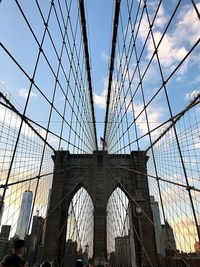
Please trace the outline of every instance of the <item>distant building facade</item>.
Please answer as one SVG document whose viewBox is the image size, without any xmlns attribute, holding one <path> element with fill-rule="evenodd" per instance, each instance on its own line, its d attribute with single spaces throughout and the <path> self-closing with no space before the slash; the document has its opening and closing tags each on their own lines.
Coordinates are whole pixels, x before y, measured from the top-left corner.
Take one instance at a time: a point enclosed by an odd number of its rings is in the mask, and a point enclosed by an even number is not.
<svg viewBox="0 0 200 267">
<path fill-rule="evenodd" d="M 174 235 L 172 227 L 171 227 L 167 221 L 166 221 L 164 225 L 162 225 L 162 228 L 164 240 L 166 256 L 168 256 L 172 254 L 174 254 L 175 251 L 173 250 L 176 250 L 176 244 Z"/>
<path fill-rule="evenodd" d="M 44 218 L 40 216 L 33 216 L 33 221 L 31 231 L 31 236 L 35 236 L 37 237 L 39 242 L 41 243 L 42 239 L 43 228 L 44 224 Z"/>
<path fill-rule="evenodd" d="M 156 241 L 157 253 L 163 256 L 165 256 L 165 248 L 163 234 L 161 222 L 160 215 L 159 206 L 157 201 L 155 201 L 154 196 L 150 196 L 150 202 L 153 215 L 153 219 L 155 228 L 155 233 Z"/>
<path fill-rule="evenodd" d="M 25 235 L 27 231 L 29 222 L 31 209 L 32 204 L 33 192 L 28 190 L 23 193 L 22 201 L 20 209 L 20 211 L 17 223 L 16 235 L 20 237 L 18 238 L 24 239 Z"/>
<path fill-rule="evenodd" d="M 11 226 L 12 225 L 2 225 L 1 230 L 0 236 L 0 240 L 4 240 L 8 241 L 9 239 L 10 232 Z"/>
<path fill-rule="evenodd" d="M 36 262 L 38 261 L 38 247 L 41 246 L 42 240 L 43 231 L 44 223 L 44 218 L 40 216 L 34 216 L 33 219 L 31 231 L 31 233 L 29 237 L 28 256 L 30 266 L 31 265 Z"/>
</svg>

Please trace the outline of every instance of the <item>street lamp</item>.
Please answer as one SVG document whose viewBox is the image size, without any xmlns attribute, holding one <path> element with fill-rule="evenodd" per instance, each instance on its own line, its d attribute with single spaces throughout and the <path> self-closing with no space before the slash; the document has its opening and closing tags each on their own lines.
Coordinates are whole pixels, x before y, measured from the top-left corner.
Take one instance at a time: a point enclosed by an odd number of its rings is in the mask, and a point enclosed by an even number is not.
<svg viewBox="0 0 200 267">
<path fill-rule="evenodd" d="M 136 213 L 137 215 L 141 215 L 142 211 L 142 208 L 140 206 L 136 206 Z"/>
<path fill-rule="evenodd" d="M 138 235 L 139 235 L 140 240 L 141 252 L 141 266 L 143 266 L 143 248 L 144 250 L 143 244 L 143 240 L 142 229 L 141 222 L 141 218 L 143 211 L 141 207 L 140 206 L 136 206 L 136 213 L 138 221 L 139 231 Z"/>
</svg>

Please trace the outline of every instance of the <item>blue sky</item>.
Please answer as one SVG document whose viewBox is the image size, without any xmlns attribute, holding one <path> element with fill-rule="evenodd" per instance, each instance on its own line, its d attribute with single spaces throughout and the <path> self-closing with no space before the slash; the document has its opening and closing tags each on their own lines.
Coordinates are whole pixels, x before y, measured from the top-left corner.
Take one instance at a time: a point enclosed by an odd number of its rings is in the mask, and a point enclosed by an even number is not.
<svg viewBox="0 0 200 267">
<path fill-rule="evenodd" d="M 91 69 L 95 108 L 96 122 L 103 122 L 105 115 L 105 105 L 109 62 L 108 62 L 111 46 L 113 10 L 113 0 L 86 0 L 86 13 L 91 63 Z M 200 22 L 190 0 L 183 0 L 159 47 L 158 52 L 165 80 L 168 78 L 194 44 L 199 38 Z M 32 75 L 38 51 L 38 47 L 25 22 L 15 2 L 11 0 L 3 0 L 0 5 L 0 39 L 3 44 L 22 66 L 28 74 Z M 167 84 L 167 90 L 173 115 L 182 110 L 199 91 L 200 73 L 200 46 L 198 45 L 192 52 L 190 56 Z M 0 88 L 7 93 L 13 103 L 18 103 L 23 111 L 30 82 L 9 58 L 1 48 L 0 53 Z M 27 115 L 34 120 L 38 121 L 46 128 L 49 112 L 49 105 L 41 96 L 37 89 L 33 87 L 27 111 Z M 169 112 L 163 89 L 152 102 L 147 110 L 151 129 L 169 118 Z M 172 0 L 165 0 L 161 5 L 152 30 L 157 45 L 176 5 L 178 1 Z M 157 62 L 153 60 L 143 80 L 145 99 L 148 102 L 161 86 L 162 82 Z M 36 5 L 35 1 L 19 1 L 39 41 L 41 41 L 44 28 L 43 22 Z M 43 57 L 41 57 L 35 79 L 38 85 L 49 99 L 52 99 L 54 79 Z M 136 46 L 139 55 L 149 29 L 147 17 L 143 16 L 139 30 Z M 61 37 L 54 13 L 50 19 L 49 28 L 57 47 L 61 49 Z M 154 50 L 152 39 L 149 38 L 142 57 L 140 68 L 143 73 Z M 43 47 L 55 72 L 58 62 L 48 36 L 44 42 Z M 121 23 L 119 26 L 118 41 L 116 53 L 116 66 L 119 66 L 119 59 L 125 62 L 123 55 L 121 55 L 122 39 L 125 28 L 121 29 Z M 138 119 L 137 124 L 139 137 L 148 131 L 144 112 Z M 143 106 L 141 91 L 139 89 L 134 98 L 135 113 L 139 114 Z M 59 111 L 63 113 L 63 95 L 60 89 L 56 93 L 55 103 Z M 52 119 L 55 123 L 50 124 L 50 129 L 58 134 L 60 130 L 60 118 L 54 113 Z M 122 1 L 122 9 L 121 18 L 123 25 L 127 25 L 128 19 L 126 1 Z M 148 10 L 152 21 L 158 3 L 157 1 L 148 1 Z M 73 25 L 76 25 L 77 11 L 76 1 L 72 1 L 71 18 Z M 46 19 L 49 8 L 49 1 L 40 0 L 40 6 Z M 141 150 L 149 146 L 149 139 L 144 137 L 140 142 Z M 98 138 L 103 135 L 104 123 L 97 123 Z M 129 67 L 130 73 L 134 70 L 136 61 L 133 54 Z M 132 83 L 132 92 L 137 86 L 139 81 L 137 73 Z M 130 124 L 133 119 L 132 109 L 127 114 Z M 140 1 L 134 1 L 133 16 Z M 194 146 L 199 156 L 199 138 Z M 135 137 L 133 126 L 130 131 L 132 142 Z M 131 95 L 127 95 L 124 106 L 129 104 Z M 129 81 L 124 77 L 125 90 Z M 160 131 L 156 131 L 151 137 L 155 138 Z M 64 84 L 64 78 L 62 73 L 59 77 Z M 200 10 L 200 2 L 196 1 L 198 10 Z M 168 174 L 177 168 L 172 166 Z M 190 155 L 186 155 L 186 160 L 191 160 Z M 195 124 L 195 119 L 191 116 L 191 122 Z M 66 63 L 66 73 L 70 68 Z M 70 113 L 65 115 L 70 121 Z M 129 138 L 125 134 L 125 144 Z M 57 145 L 54 139 L 48 140 Z M 124 101 L 122 94 L 119 101 Z M 113 87 L 117 82 L 115 76 Z M 2 110 L 0 110 L 0 117 L 2 120 Z M 131 38 L 131 32 L 129 28 L 129 38 Z M 64 60 L 68 63 L 66 54 Z M 130 149 L 136 149 L 135 144 Z M 72 92 L 68 97 L 72 99 Z M 194 173 L 192 178 L 197 178 Z M 199 108 L 196 115 L 199 116 Z M 69 128 L 65 127 L 66 133 Z M 169 162 L 173 160 L 170 157 Z"/>
<path fill-rule="evenodd" d="M 104 122 L 106 91 L 107 87 L 106 83 L 108 75 L 108 59 L 111 46 L 113 9 L 114 6 L 113 1 L 96 1 L 88 0 L 86 3 L 86 14 L 88 22 L 89 42 L 91 61 L 91 68 L 95 105 L 96 118 L 97 122 Z M 171 26 L 168 31 L 159 50 L 161 62 L 163 66 L 164 76 L 167 77 L 198 38 L 198 31 L 199 27 L 196 15 L 190 1 L 183 1 L 180 6 Z M 28 73 L 32 73 L 34 64 L 36 57 L 37 46 L 32 37 L 14 1 L 2 1 L 0 12 L 0 23 L 1 41 L 15 57 Z M 197 57 L 199 53 L 199 46 L 192 53 L 190 58 L 170 81 L 167 88 L 173 112 L 175 113 L 186 105 L 186 95 L 198 89 L 199 79 L 199 61 Z M 30 84 L 2 50 L 1 53 L 1 59 L 0 63 L 1 75 L 0 79 L 4 85 L 19 103 L 23 107 L 26 96 L 26 92 Z M 41 40 L 43 30 L 41 17 L 37 9 L 34 1 L 26 1 L 21 4 L 39 40 Z M 144 82 L 148 90 L 144 90 L 146 101 L 150 98 L 160 86 L 162 81 L 157 74 L 159 72 L 157 62 L 152 62 L 151 68 L 147 73 Z M 168 2 L 163 2 L 156 20 L 154 30 L 155 36 L 159 39 L 177 1 L 171 1 L 169 6 Z M 168 116 L 164 107 L 166 104 L 162 92 L 157 99 L 163 105 L 158 105 L 157 100 L 150 108 L 150 118 L 154 124 L 165 120 Z M 39 82 L 39 86 L 43 88 L 45 94 L 50 98 L 52 94 L 51 86 L 52 88 L 53 79 L 50 74 L 46 69 L 45 63 L 39 66 L 37 77 Z M 32 93 L 32 97 L 28 112 L 30 114 L 34 114 L 34 120 L 42 115 L 35 107 L 39 105 L 43 106 L 44 116 L 47 116 L 44 103 L 39 100 L 37 90 L 33 88 Z M 146 20 L 145 16 L 139 31 L 138 46 L 138 53 L 147 33 Z M 56 24 L 52 21 L 50 28 L 59 48 L 60 44 L 60 38 Z M 144 69 L 152 52 L 152 40 L 147 46 L 143 58 Z M 56 69 L 57 64 L 55 55 L 48 50 L 50 44 L 48 40 L 44 45 L 48 55 Z M 139 110 L 141 106 L 141 96 L 139 91 L 135 98 L 136 102 L 136 110 Z M 41 0 L 40 4 L 45 16 L 49 6 Z M 102 136 L 104 124 L 100 123 L 97 126 L 98 136 Z M 153 16 L 156 5 L 153 1 L 149 6 L 149 13 Z M 125 24 L 127 17 L 125 13 L 121 13 Z M 76 8 L 72 9 L 72 16 L 76 17 Z M 126 8 L 122 2 L 122 12 L 126 11 Z M 119 28 L 119 39 L 121 36 L 121 28 Z M 143 131 L 141 123 L 138 128 Z"/>
<path fill-rule="evenodd" d="M 112 19 L 112 2 L 102 1 L 88 1 L 86 8 L 87 19 L 90 18 L 89 29 L 89 41 L 91 57 L 92 75 L 92 81 L 94 92 L 100 95 L 104 84 L 104 80 L 107 75 L 108 69 L 108 65 L 105 59 L 109 53 L 109 49 Z M 38 53 L 38 47 L 19 10 L 15 1 L 2 1 L 0 5 L 0 39 L 2 43 L 14 57 L 27 73 L 31 77 Z M 27 98 L 27 94 L 30 86 L 30 82 L 22 73 L 4 51 L 0 48 L 0 88 L 17 108 L 22 112 Z M 20 180 L 37 175 L 40 164 L 42 152 L 42 145 L 35 135 L 29 131 L 26 127 L 22 127 L 21 136 L 28 142 L 27 149 L 20 143 L 15 157 L 13 170 L 9 181 L 14 180 Z M 16 140 L 16 135 L 10 136 L 9 142 L 6 138 L 9 134 L 6 129 L 12 127 L 17 132 L 20 125 L 20 118 L 7 111 L 5 114 L 5 110 L 1 105 L 0 110 L 0 121 L 3 128 L 3 133 L 1 137 L 0 155 L 1 169 L 1 183 L 5 182 L 12 154 L 13 145 Z M 12 225 L 11 235 L 15 234 L 16 222 L 18 215 L 21 198 L 23 193 L 28 187 L 28 183 L 24 183 L 17 186 L 9 187 L 6 193 L 3 223 Z M 44 99 L 35 87 L 33 87 L 31 93 L 26 115 L 38 122 L 46 128 L 49 114 L 49 104 Z M 41 42 L 44 26 L 43 22 L 35 1 L 21 1 L 20 4 L 37 37 L 38 41 Z M 35 78 L 37 84 L 44 94 L 51 100 L 53 92 L 54 80 L 45 60 L 41 56 Z M 39 209 L 42 216 L 46 217 L 46 206 L 48 190 L 51 186 L 51 179 L 41 181 L 34 212 Z M 58 64 L 58 62 L 48 35 L 44 42 L 43 48 L 50 61 L 55 72 Z M 49 24 L 49 29 L 58 48 L 60 49 L 61 38 L 53 11 Z M 51 154 L 46 151 L 44 160 L 42 173 L 47 173 L 52 171 L 53 165 Z M 54 112 L 52 116 L 52 122 L 49 128 L 58 135 L 60 132 L 60 117 Z M 56 107 L 62 114 L 64 100 L 62 91 L 58 88 L 55 98 Z M 72 1 L 71 20 L 74 27 L 77 17 L 77 1 Z M 50 6 L 50 1 L 39 1 L 45 20 Z M 96 119 L 102 121 L 104 120 L 104 110 L 97 107 Z M 58 140 L 54 137 L 49 135 L 48 140 L 56 149 L 58 146 Z M 66 53 L 62 60 L 66 62 L 65 69 L 67 74 L 69 71 L 69 62 Z M 98 124 L 98 136 L 102 135 L 103 129 L 103 124 Z M 68 139 L 69 129 L 65 124 L 64 131 L 65 138 Z M 67 121 L 70 121 L 71 117 L 69 106 L 66 115 Z M 36 182 L 31 183 L 31 190 L 35 193 Z M 65 80 L 62 72 L 59 77 L 62 84 L 64 84 Z M 77 37 L 77 45 L 80 40 L 80 28 Z M 72 91 L 68 96 L 72 104 Z M 40 130 L 41 135 L 45 137 L 45 132 Z M 74 79 L 70 78 L 73 87 Z M 65 7 L 63 4 L 63 12 L 66 12 Z M 71 138 L 73 141 L 74 136 L 71 132 Z M 69 150 L 73 151 L 72 145 Z"/>
<path fill-rule="evenodd" d="M 99 96 L 104 88 L 105 80 L 108 74 L 108 63 L 107 58 L 109 53 L 112 28 L 113 1 L 90 1 L 92 0 L 86 2 L 86 16 L 88 20 L 88 32 L 91 63 L 92 82 L 94 92 Z M 26 25 L 14 1 L 2 1 L 0 12 L 0 24 L 1 40 L 8 50 L 9 50 L 28 73 L 32 73 L 37 54 L 36 51 L 38 50 L 37 46 Z M 2 83 L 12 95 L 17 102 L 23 107 L 29 85 L 29 81 L 25 78 L 18 69 L 3 51 L 0 52 L 1 59 L 0 63 L 1 75 L 0 79 Z M 24 1 L 21 5 L 29 21 L 39 40 L 41 40 L 43 31 L 43 25 L 41 17 L 37 9 L 34 1 Z M 38 74 L 36 74 L 36 79 L 38 78 L 39 84 L 43 89 L 45 94 L 50 98 L 52 90 L 51 89 L 53 79 L 43 62 L 39 67 Z M 31 102 L 29 106 L 28 114 L 32 114 L 36 120 L 39 116 L 41 121 L 41 115 L 36 106 L 43 106 L 43 112 L 44 116 L 47 116 L 44 103 L 40 101 L 37 90 L 33 88 Z M 56 40 L 58 47 L 60 47 L 61 39 L 58 33 L 55 32 L 58 30 L 56 23 L 52 22 L 54 24 L 49 24 L 53 34 L 54 40 Z M 57 64 L 55 55 L 48 50 L 50 42 L 44 43 L 44 47 L 49 58 L 51 59 L 51 63 L 54 64 L 56 69 Z M 104 112 L 97 105 L 96 110 L 96 120 L 101 122 L 104 121 Z M 40 4 L 44 14 L 47 15 L 46 11 L 49 7 L 47 3 L 40 1 Z M 98 135 L 102 135 L 103 131 L 103 124 L 101 123 L 97 125 L 98 131 Z M 73 5 L 72 12 L 72 16 L 76 17 L 77 8 Z"/>
</svg>

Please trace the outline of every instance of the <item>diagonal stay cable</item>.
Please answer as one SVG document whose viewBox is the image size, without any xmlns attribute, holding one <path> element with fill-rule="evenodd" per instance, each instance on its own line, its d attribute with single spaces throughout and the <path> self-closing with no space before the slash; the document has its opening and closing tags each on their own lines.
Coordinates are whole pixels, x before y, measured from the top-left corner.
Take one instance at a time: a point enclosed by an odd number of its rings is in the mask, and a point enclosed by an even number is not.
<svg viewBox="0 0 200 267">
<path fill-rule="evenodd" d="M 92 112 L 92 118 L 93 122 L 94 134 L 96 150 L 98 150 L 97 138 L 96 127 L 96 123 L 94 111 L 94 107 L 93 94 L 91 77 L 90 68 L 91 70 L 90 63 L 89 53 L 88 46 L 88 42 L 86 24 L 85 11 L 84 4 L 84 0 L 79 0 L 79 8 L 81 23 L 82 27 L 82 31 L 84 47 L 85 57 L 85 62 L 87 71 L 88 87 L 89 85 L 90 100 Z"/>
<path fill-rule="evenodd" d="M 194 186 L 189 186 L 189 187 L 186 185 L 179 183 L 168 180 L 165 179 L 161 177 L 155 176 L 148 174 L 132 169 L 121 166 L 117 167 L 120 169 L 124 169 L 128 171 L 143 175 L 147 177 L 153 178 L 153 179 L 162 181 L 168 183 L 182 187 L 186 189 L 187 190 L 193 190 L 197 192 L 200 192 L 200 189 L 199 189 Z M 116 167 L 115 168 L 116 170 Z"/>
<path fill-rule="evenodd" d="M 111 89 L 113 77 L 113 73 L 114 67 L 115 57 L 116 45 L 118 26 L 119 22 L 120 6 L 121 0 L 116 0 L 115 3 L 115 11 L 113 25 L 113 31 L 112 44 L 110 60 L 110 68 L 108 83 L 107 97 L 106 106 L 105 122 L 104 131 L 104 140 L 106 140 L 107 129 L 107 125 L 109 112 L 110 103 Z M 105 148 L 105 141 L 103 144 L 103 151 Z"/>
<path fill-rule="evenodd" d="M 146 218 L 153 226 L 154 227 L 155 227 L 154 223 L 148 215 L 137 202 L 133 196 L 131 195 L 130 194 L 123 185 L 113 172 L 108 165 L 107 167 L 109 171 L 113 177 L 123 189 L 130 198 L 134 203 L 137 207 L 142 209 L 142 212 Z M 175 254 L 180 256 L 182 261 L 186 264 L 187 267 L 189 267 L 188 263 L 187 263 L 182 254 L 181 255 L 179 251 L 177 251 L 176 247 L 174 247 L 167 239 L 166 241 L 170 246 L 175 253 Z"/>
<path fill-rule="evenodd" d="M 29 118 L 19 112 L 15 107 L 9 100 L 1 91 L 0 93 L 0 98 L 4 98 L 2 99 L 10 106 L 11 110 L 15 112 L 23 121 L 24 122 L 30 127 L 37 136 L 42 139 L 44 143 L 46 143 L 55 153 L 55 150 L 42 135 L 30 124 L 29 119 Z"/>
</svg>

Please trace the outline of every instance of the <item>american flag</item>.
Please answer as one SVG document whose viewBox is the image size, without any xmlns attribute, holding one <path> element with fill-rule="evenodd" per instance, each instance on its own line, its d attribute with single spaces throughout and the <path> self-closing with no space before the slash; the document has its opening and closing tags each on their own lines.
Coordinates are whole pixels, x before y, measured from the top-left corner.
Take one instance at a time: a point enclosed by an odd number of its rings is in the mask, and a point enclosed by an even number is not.
<svg viewBox="0 0 200 267">
<path fill-rule="evenodd" d="M 105 148 L 107 148 L 107 142 L 103 139 L 105 138 L 100 137 L 100 142 L 103 146 L 104 145 Z"/>
</svg>

